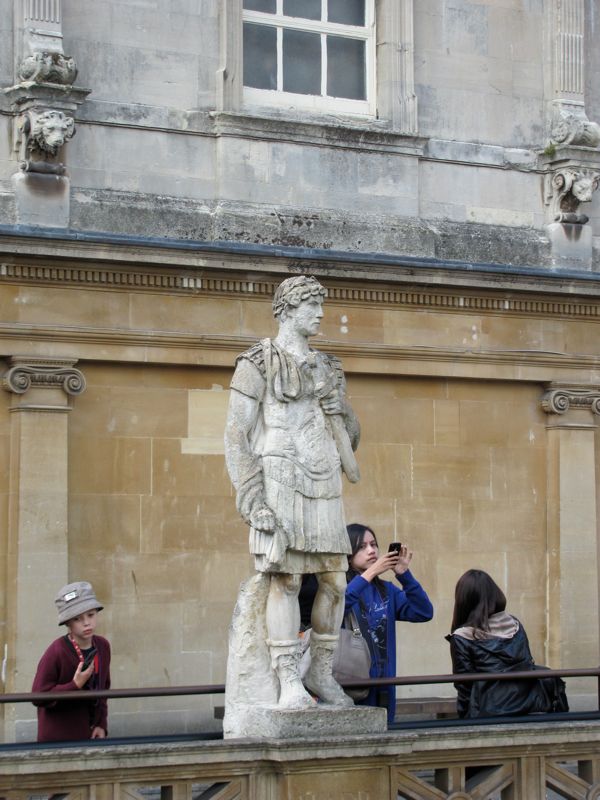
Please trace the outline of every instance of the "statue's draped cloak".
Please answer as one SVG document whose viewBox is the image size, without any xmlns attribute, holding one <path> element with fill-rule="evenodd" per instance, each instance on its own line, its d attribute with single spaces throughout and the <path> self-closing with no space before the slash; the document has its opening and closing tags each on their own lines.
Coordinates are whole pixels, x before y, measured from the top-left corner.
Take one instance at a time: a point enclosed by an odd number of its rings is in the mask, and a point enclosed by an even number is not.
<svg viewBox="0 0 600 800">
<path fill-rule="evenodd" d="M 327 415 L 321 409 L 319 398 L 335 387 L 345 390 L 343 374 L 336 358 L 310 349 L 307 359 L 301 362 L 266 338 L 238 357 L 230 388 L 259 401 L 259 415 L 248 439 L 250 469 L 239 477 L 237 501 L 239 511 L 247 520 L 253 508 L 265 503 L 274 513 L 278 524 L 274 534 L 250 528 L 250 552 L 255 555 L 256 568 L 261 571 L 299 573 L 347 570 L 346 554 L 351 553 L 342 504 L 342 476 L 340 460 Z"/>
</svg>

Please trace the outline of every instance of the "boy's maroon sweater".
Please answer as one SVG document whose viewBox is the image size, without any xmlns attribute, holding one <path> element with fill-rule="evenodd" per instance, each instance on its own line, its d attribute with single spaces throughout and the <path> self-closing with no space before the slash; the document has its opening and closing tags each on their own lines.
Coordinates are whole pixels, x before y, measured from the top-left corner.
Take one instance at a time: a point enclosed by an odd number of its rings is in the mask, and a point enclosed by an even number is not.
<svg viewBox="0 0 600 800">
<path fill-rule="evenodd" d="M 39 701 L 34 704 L 38 707 L 38 741 L 68 741 L 90 739 L 92 728 L 99 726 L 107 732 L 107 702 L 105 698 L 94 700 L 85 698 L 86 691 L 85 687 L 81 690 L 82 700 L 61 700 Z M 39 663 L 31 692 L 51 692 L 56 693 L 79 690 L 72 679 L 79 663 L 79 658 L 68 638 L 63 636 L 52 643 L 44 653 Z M 102 636 L 94 636 L 92 641 L 98 652 L 97 656 L 98 672 L 87 684 L 91 689 L 92 682 L 96 689 L 110 689 L 110 643 Z"/>
</svg>

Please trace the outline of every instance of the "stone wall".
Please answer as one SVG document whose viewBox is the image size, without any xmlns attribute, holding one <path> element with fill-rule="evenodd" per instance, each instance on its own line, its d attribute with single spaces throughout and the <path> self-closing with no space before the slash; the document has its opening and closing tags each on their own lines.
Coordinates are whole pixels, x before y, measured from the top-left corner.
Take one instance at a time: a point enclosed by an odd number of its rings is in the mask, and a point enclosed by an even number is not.
<svg viewBox="0 0 600 800">
<path fill-rule="evenodd" d="M 114 687 L 204 684 L 224 682 L 227 630 L 239 583 L 252 572 L 246 529 L 238 516 L 224 463 L 222 438 L 229 383 L 236 355 L 256 339 L 275 331 L 269 304 L 282 267 L 298 271 L 298 260 L 156 248 L 133 251 L 129 245 L 28 241 L 32 256 L 19 255 L 23 240 L 3 238 L 5 264 L 0 274 L 5 320 L 1 327 L 4 375 L 27 364 L 34 384 L 19 395 L 14 378 L 6 379 L 1 428 L 6 443 L 0 508 L 8 518 L 8 584 L 2 642 L 6 644 L 6 691 L 28 691 L 41 650 L 58 633 L 52 601 L 60 580 L 91 579 L 104 605 L 99 629 L 113 644 Z M 557 292 L 563 280 L 515 273 L 479 278 L 468 272 L 415 274 L 415 269 L 345 264 L 333 268 L 311 264 L 331 292 L 316 345 L 341 357 L 348 377 L 349 395 L 364 428 L 358 456 L 363 480 L 345 489 L 347 520 L 372 524 L 384 548 L 394 537 L 415 548 L 414 571 L 434 600 L 436 618 L 426 625 L 400 625 L 399 670 L 402 675 L 450 671 L 447 643 L 455 582 L 465 569 L 478 566 L 490 571 L 507 591 L 510 610 L 525 623 L 536 660 L 558 668 L 594 665 L 598 650 L 596 536 L 598 463 L 595 407 L 600 374 L 596 344 L 600 309 L 590 281 L 573 281 L 568 299 Z M 111 733 L 214 729 L 213 707 L 223 702 L 219 696 L 203 699 L 122 700 L 111 705 Z M 6 712 L 5 738 L 32 738 L 32 711 L 22 705 Z M 58 369 L 76 370 L 85 380 L 85 390 L 67 395 L 50 376 Z M 591 703 L 592 683 L 583 681 L 572 686 L 575 707 Z M 550 384 L 564 388 L 573 408 L 547 398 Z M 32 474 L 18 465 L 37 451 L 41 461 Z M 431 695 L 430 688 L 403 689 L 403 696 Z M 59 459 L 68 471 L 57 480 Z M 569 501 L 574 486 L 580 487 L 575 504 Z"/>
<path fill-rule="evenodd" d="M 427 239 L 436 239 L 438 256 L 484 262 L 597 268 L 598 200 L 584 201 L 591 228 L 585 259 L 557 255 L 553 235 L 546 230 L 550 212 L 545 181 L 563 163 L 598 170 L 598 142 L 589 144 L 586 159 L 563 150 L 549 161 L 539 157 L 550 141 L 555 108 L 580 112 L 595 120 L 597 67 L 591 36 L 599 0 L 586 2 L 587 20 L 575 34 L 581 39 L 586 84 L 566 93 L 551 78 L 559 69 L 553 37 L 560 36 L 557 5 L 538 2 L 424 2 L 377 0 L 376 12 L 381 41 L 378 53 L 378 115 L 364 118 L 250 105 L 241 101 L 240 53 L 234 47 L 241 23 L 241 0 L 139 3 L 62 0 L 59 47 L 78 65 L 77 78 L 62 91 L 19 83 L 18 67 L 29 44 L 19 5 L 1 0 L 0 88 L 6 89 L 0 101 L 0 206 L 3 222 L 203 240 L 211 238 L 374 252 L 432 255 Z M 63 147 L 59 157 L 66 166 L 65 196 L 52 207 L 48 180 L 31 177 L 18 182 L 20 112 L 41 107 L 65 107 L 75 120 L 77 136 Z M 403 110 L 390 73 L 397 71 L 411 111 Z M 395 62 L 384 49 L 399 36 Z M 575 10 L 583 0 L 568 0 Z"/>
</svg>

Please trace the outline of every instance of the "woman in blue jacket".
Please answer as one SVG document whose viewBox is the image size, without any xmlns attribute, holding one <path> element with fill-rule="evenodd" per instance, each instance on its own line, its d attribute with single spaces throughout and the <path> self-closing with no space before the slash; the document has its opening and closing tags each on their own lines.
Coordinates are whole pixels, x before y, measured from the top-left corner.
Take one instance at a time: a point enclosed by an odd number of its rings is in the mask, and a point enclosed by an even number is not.
<svg viewBox="0 0 600 800">
<path fill-rule="evenodd" d="M 426 593 L 408 569 L 413 555 L 405 545 L 400 550 L 380 555 L 376 537 L 371 529 L 357 523 L 347 526 L 352 550 L 349 560 L 348 583 L 346 591 L 346 612 L 354 611 L 363 635 L 369 646 L 372 660 L 370 677 L 396 677 L 396 640 L 395 621 L 428 622 L 433 616 L 433 607 Z M 358 702 L 366 705 L 387 707 L 389 723 L 393 721 L 395 712 L 395 686 L 371 689 L 366 699 Z M 392 569 L 401 588 L 391 582 L 382 580 L 380 576 Z"/>
</svg>

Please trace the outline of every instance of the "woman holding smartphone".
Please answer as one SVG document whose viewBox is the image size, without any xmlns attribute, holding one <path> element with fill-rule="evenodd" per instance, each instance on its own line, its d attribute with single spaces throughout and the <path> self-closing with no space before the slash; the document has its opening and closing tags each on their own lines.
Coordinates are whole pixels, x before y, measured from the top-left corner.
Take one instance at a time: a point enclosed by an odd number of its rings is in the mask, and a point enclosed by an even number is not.
<svg viewBox="0 0 600 800">
<path fill-rule="evenodd" d="M 354 612 L 371 654 L 370 678 L 396 677 L 396 640 L 395 621 L 426 622 L 433 618 L 433 607 L 426 593 L 409 569 L 413 554 L 407 547 L 395 542 L 386 554 L 380 554 L 376 537 L 372 529 L 362 524 L 355 523 L 347 526 L 352 552 L 349 558 L 345 613 Z M 388 722 L 392 722 L 395 714 L 395 686 L 370 689 L 367 697 L 358 704 L 387 707 Z M 380 576 L 391 571 L 400 585 L 386 580 L 382 580 Z"/>
</svg>

